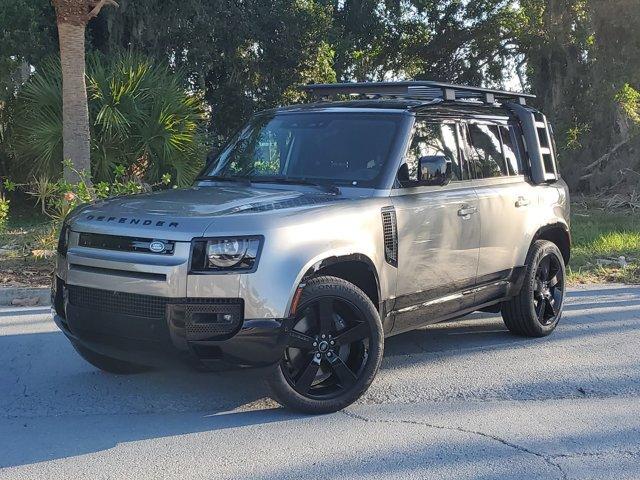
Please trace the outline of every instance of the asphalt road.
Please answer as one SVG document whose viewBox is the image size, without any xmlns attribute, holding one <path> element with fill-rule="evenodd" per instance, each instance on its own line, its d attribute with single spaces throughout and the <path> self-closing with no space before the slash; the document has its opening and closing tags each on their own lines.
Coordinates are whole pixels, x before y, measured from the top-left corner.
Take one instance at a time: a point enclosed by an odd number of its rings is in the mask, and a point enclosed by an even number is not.
<svg viewBox="0 0 640 480">
<path fill-rule="evenodd" d="M 561 325 L 551 337 L 535 340 L 510 336 L 496 315 L 480 315 L 388 339 L 383 367 L 365 399 L 343 412 L 317 418 L 293 414 L 266 400 L 259 372 L 224 373 L 156 372 L 128 377 L 107 375 L 84 363 L 54 326 L 46 309 L 0 309 L 0 468 L 0 479 L 219 478 L 299 479 L 306 478 L 451 478 L 640 479 L 640 287 L 612 286 L 572 290 Z"/>
</svg>

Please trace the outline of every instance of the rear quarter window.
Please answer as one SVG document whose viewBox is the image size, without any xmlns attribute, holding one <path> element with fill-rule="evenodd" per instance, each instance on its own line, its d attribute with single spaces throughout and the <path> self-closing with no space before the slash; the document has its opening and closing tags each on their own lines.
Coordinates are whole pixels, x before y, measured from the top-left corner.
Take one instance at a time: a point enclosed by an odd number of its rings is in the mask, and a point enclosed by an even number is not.
<svg viewBox="0 0 640 480">
<path fill-rule="evenodd" d="M 476 178 L 491 178 L 495 177 L 508 176 L 509 172 L 503 154 L 501 140 L 498 126 L 487 124 L 467 124 L 467 133 L 469 161 Z"/>
</svg>

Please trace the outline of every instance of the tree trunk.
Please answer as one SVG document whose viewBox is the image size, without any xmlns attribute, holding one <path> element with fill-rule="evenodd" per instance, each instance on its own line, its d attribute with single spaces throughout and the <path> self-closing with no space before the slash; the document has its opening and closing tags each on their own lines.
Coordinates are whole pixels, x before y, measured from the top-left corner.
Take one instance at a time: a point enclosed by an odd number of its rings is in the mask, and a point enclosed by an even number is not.
<svg viewBox="0 0 640 480">
<path fill-rule="evenodd" d="M 90 181 L 91 174 L 90 165 L 90 140 L 88 106 L 85 78 L 85 25 L 62 22 L 58 22 L 58 27 L 63 85 L 63 156 L 65 160 L 70 160 L 73 168 L 64 167 L 64 179 L 75 184 L 81 179 L 77 172 L 85 172 L 85 181 Z"/>
</svg>

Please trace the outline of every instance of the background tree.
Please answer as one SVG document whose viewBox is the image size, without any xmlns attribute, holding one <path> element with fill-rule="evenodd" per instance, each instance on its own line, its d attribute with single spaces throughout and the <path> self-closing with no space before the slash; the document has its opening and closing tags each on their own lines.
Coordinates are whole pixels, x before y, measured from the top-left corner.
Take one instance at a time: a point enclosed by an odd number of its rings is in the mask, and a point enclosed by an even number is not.
<svg viewBox="0 0 640 480">
<path fill-rule="evenodd" d="M 20 87 L 30 76 L 33 66 L 39 64 L 42 59 L 56 51 L 57 38 L 55 24 L 55 13 L 49 0 L 0 0 L 0 160 L 0 175 L 7 175 L 12 158 L 9 147 L 8 138 L 8 131 L 12 121 L 8 106 Z"/>
<path fill-rule="evenodd" d="M 52 0 L 56 13 L 60 51 L 60 56 L 62 76 L 62 89 L 63 111 L 62 119 L 63 129 L 63 158 L 70 160 L 74 169 L 65 168 L 64 175 L 65 179 L 73 183 L 79 180 L 74 170 L 78 172 L 86 172 L 90 177 L 90 149 L 89 120 L 85 79 L 85 28 L 88 21 L 97 16 L 104 5 L 119 6 L 114 0 Z"/>
<path fill-rule="evenodd" d="M 553 120 L 560 149 L 563 173 L 573 188 L 585 191 L 634 189 L 640 177 L 640 145 L 638 121 L 640 74 L 640 10 L 636 0 L 613 0 L 606 2 L 599 0 L 523 0 L 516 38 L 527 62 L 529 82 L 532 90 L 538 97 L 537 103 Z"/>
<path fill-rule="evenodd" d="M 182 89 L 200 94 L 206 103 L 210 143 L 221 143 L 256 110 L 305 99 L 294 89 L 295 84 L 316 81 L 431 79 L 517 89 L 518 85 L 538 95 L 537 105 L 550 116 L 555 126 L 563 174 L 573 188 L 587 191 L 635 187 L 626 178 L 638 179 L 631 172 L 640 170 L 637 151 L 640 53 L 640 11 L 637 0 L 309 0 L 162 0 L 120 0 L 120 9 L 107 9 L 87 26 L 87 50 L 109 55 L 124 50 L 141 52 L 181 73 Z M 51 26 L 52 10 L 46 0 L 15 0 L 17 8 L 8 0 L 0 0 L 0 37 L 6 40 L 0 53 L 0 78 L 14 78 L 19 64 L 27 76 L 41 68 L 45 52 L 56 40 L 56 33 Z M 11 110 L 0 105 L 0 155 L 18 160 L 2 140 L 2 120 Z M 4 91 L 10 105 L 20 81 Z M 35 35 L 36 41 L 28 42 L 29 35 Z"/>
</svg>

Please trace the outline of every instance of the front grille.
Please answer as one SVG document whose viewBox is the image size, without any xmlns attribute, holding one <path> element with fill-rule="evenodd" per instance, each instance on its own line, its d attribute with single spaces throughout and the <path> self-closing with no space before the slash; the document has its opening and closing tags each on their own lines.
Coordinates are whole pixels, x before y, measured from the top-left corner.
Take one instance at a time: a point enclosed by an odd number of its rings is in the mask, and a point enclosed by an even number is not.
<svg viewBox="0 0 640 480">
<path fill-rule="evenodd" d="M 142 238 L 90 233 L 80 233 L 78 245 L 82 247 L 109 250 L 132 252 L 138 252 L 165 255 L 169 255 L 174 253 L 175 245 L 174 241 L 159 239 Z"/>
<path fill-rule="evenodd" d="M 68 285 L 68 298 L 71 305 L 76 307 L 94 310 L 94 311 L 148 318 L 165 318 L 166 305 L 170 299 L 163 297 L 136 294 L 103 290 L 71 285 Z"/>
<path fill-rule="evenodd" d="M 398 263 L 398 245 L 397 224 L 396 213 L 392 206 L 390 209 L 384 209 L 382 212 L 383 230 L 384 242 L 385 258 L 388 263 L 396 267 Z"/>
<path fill-rule="evenodd" d="M 72 285 L 68 285 L 68 298 L 71 305 L 96 311 L 125 315 L 149 318 L 165 318 L 167 305 L 208 305 L 215 306 L 242 305 L 242 299 L 236 298 L 171 298 L 104 290 Z"/>
</svg>

